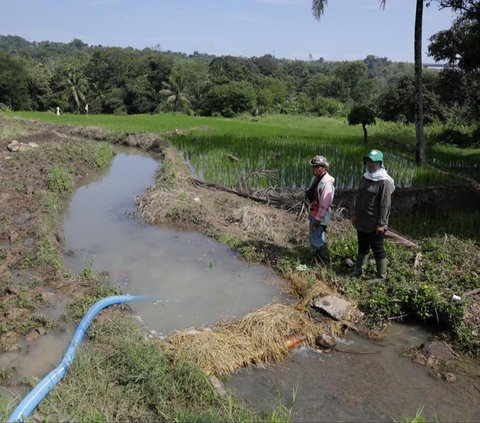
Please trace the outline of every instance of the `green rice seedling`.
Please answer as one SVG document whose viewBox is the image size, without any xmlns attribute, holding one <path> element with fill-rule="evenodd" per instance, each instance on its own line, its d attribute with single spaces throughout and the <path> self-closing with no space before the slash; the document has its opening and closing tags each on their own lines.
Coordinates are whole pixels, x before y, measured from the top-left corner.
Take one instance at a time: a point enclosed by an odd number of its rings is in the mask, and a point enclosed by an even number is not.
<svg viewBox="0 0 480 423">
<path fill-rule="evenodd" d="M 68 115 L 56 116 L 50 113 L 30 112 L 9 112 L 14 115 L 57 123 L 85 126 L 97 126 L 110 130 L 124 132 L 149 132 L 166 134 L 182 151 L 195 176 L 231 187 L 243 176 L 260 169 L 269 169 L 277 171 L 279 179 L 277 188 L 284 190 L 304 188 L 310 180 L 309 158 L 319 154 L 325 155 L 331 162 L 331 172 L 337 179 L 337 188 L 352 188 L 356 187 L 363 171 L 362 157 L 370 148 L 381 148 L 384 152 L 388 171 L 394 178 L 398 187 L 405 187 L 429 184 L 448 183 L 459 181 L 455 177 L 432 167 L 417 168 L 414 163 L 415 132 L 414 125 L 379 121 L 370 131 L 370 143 L 366 145 L 358 128 L 351 127 L 342 119 L 286 115 L 268 115 L 255 122 L 244 117 L 230 119 L 215 117 L 200 117 L 170 114 L 121 116 L 103 115 Z M 269 181 L 260 179 L 251 183 L 251 188 L 264 188 Z M 240 160 L 229 160 L 231 156 Z"/>
</svg>

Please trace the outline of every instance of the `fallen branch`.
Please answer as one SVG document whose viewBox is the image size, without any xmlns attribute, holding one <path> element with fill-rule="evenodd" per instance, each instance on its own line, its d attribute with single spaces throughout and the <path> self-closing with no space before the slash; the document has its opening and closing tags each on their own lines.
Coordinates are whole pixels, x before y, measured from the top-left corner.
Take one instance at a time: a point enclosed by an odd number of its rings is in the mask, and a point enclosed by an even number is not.
<svg viewBox="0 0 480 423">
<path fill-rule="evenodd" d="M 191 177 L 187 179 L 195 186 L 206 188 L 206 189 L 217 190 L 229 193 L 261 203 L 274 206 L 288 211 L 297 212 L 303 210 L 303 201 L 299 201 L 295 199 L 291 199 L 278 196 L 273 189 L 265 189 L 258 192 L 262 197 L 250 194 L 247 192 L 242 192 L 225 187 L 215 183 L 204 181 Z"/>
<path fill-rule="evenodd" d="M 397 243 L 406 247 L 412 248 L 416 248 L 417 246 L 415 243 L 409 240 L 403 236 L 389 229 L 389 230 L 385 232 L 385 238 L 391 239 L 393 241 Z"/>
<path fill-rule="evenodd" d="M 480 293 L 480 288 L 475 288 L 477 289 L 473 289 L 464 293 L 463 295 L 464 297 L 471 296 L 475 295 Z"/>
</svg>

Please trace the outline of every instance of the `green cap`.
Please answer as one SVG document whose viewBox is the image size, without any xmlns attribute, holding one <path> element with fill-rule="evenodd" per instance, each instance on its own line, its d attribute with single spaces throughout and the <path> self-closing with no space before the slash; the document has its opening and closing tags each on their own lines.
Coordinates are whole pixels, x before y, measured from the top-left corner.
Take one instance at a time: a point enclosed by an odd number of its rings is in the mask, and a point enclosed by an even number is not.
<svg viewBox="0 0 480 423">
<path fill-rule="evenodd" d="M 363 157 L 363 160 L 365 163 L 366 159 L 370 159 L 375 162 L 383 162 L 383 154 L 381 151 L 374 149 L 369 151 L 368 155 Z"/>
</svg>

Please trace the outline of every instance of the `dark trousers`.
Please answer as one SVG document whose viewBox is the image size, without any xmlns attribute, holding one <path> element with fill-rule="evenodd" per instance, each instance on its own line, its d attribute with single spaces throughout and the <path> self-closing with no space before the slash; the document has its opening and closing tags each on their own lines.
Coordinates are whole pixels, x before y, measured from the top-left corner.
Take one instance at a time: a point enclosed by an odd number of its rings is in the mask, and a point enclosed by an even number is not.
<svg viewBox="0 0 480 423">
<path fill-rule="evenodd" d="M 382 259 L 386 258 L 386 255 L 384 247 L 384 233 L 375 233 L 377 232 L 368 233 L 357 231 L 358 243 L 358 250 L 359 254 L 367 255 L 371 247 L 375 259 Z"/>
</svg>

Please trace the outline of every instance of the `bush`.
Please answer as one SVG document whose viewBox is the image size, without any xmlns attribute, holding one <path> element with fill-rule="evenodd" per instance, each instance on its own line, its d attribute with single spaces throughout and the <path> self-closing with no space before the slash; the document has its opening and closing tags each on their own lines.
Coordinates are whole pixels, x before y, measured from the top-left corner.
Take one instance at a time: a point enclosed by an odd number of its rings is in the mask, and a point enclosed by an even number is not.
<svg viewBox="0 0 480 423">
<path fill-rule="evenodd" d="M 240 82 L 236 81 L 233 81 L 225 84 L 213 86 L 207 94 L 203 112 L 207 115 L 212 115 L 215 113 L 219 113 L 225 117 L 232 117 L 239 113 L 246 112 L 251 112 L 256 106 L 256 93 L 253 85 L 245 81 Z"/>
<path fill-rule="evenodd" d="M 312 108 L 312 111 L 319 116 L 334 117 L 341 117 L 346 115 L 347 108 L 345 104 L 338 100 L 333 98 L 327 97 L 323 97 L 319 96 L 315 98 Z"/>
<path fill-rule="evenodd" d="M 448 144 L 452 144 L 460 148 L 465 148 L 480 147 L 480 127 L 474 130 L 470 133 L 468 133 L 468 130 L 456 128 L 446 128 L 434 137 L 434 142 L 439 143 Z"/>
</svg>

